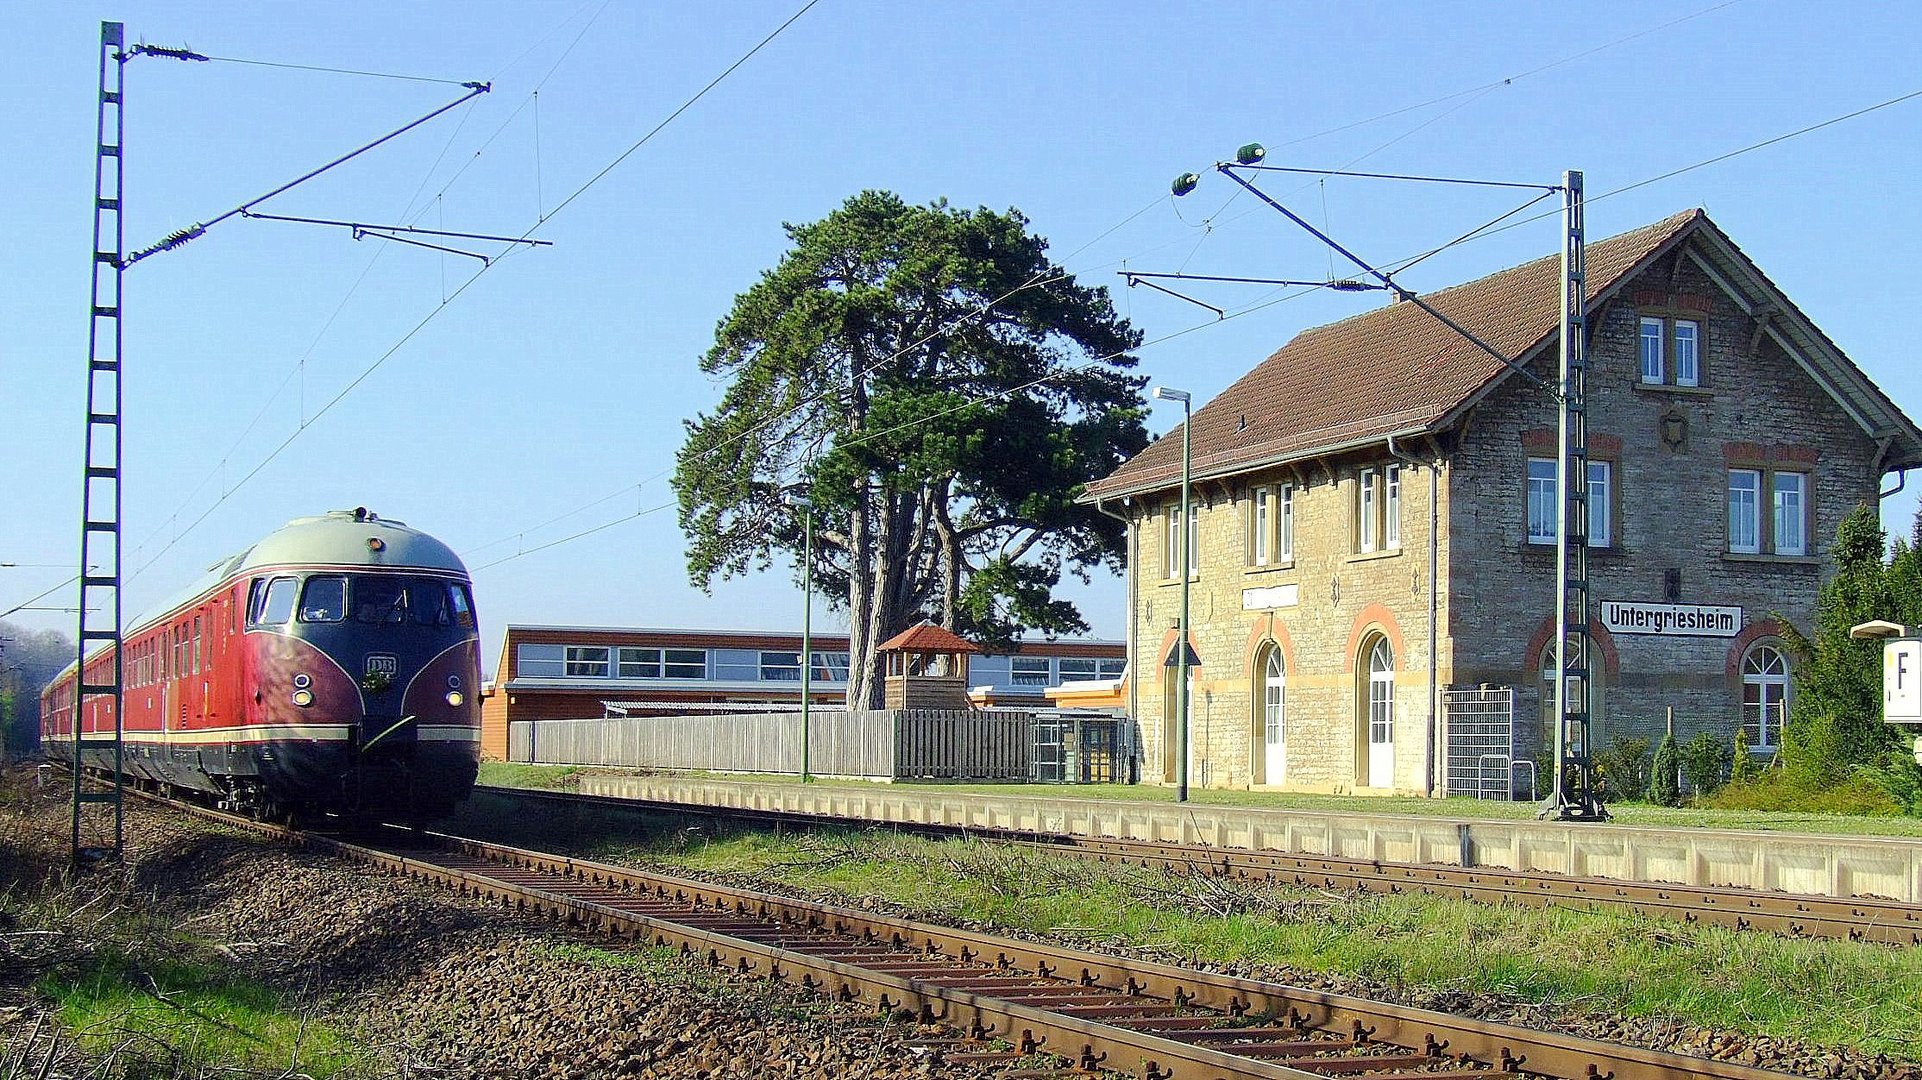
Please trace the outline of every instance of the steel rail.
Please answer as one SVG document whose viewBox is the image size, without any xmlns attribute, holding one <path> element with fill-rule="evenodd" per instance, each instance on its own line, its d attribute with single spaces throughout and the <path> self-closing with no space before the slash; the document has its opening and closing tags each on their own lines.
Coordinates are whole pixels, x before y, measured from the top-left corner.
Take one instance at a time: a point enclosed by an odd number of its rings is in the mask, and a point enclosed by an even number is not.
<svg viewBox="0 0 1922 1080">
<path fill-rule="evenodd" d="M 1653 1080 L 1777 1080 L 1784 1074 L 1733 1063 L 1624 1046 L 1306 989 L 968 931 L 436 833 L 407 833 L 409 845 L 377 847 L 260 823 L 172 800 L 167 805 L 414 879 L 427 881 L 633 942 L 676 948 L 691 959 L 947 1025 L 978 1039 L 1005 1039 L 1019 1055 L 1044 1053 L 1066 1060 L 1076 1068 L 1130 1072 L 1150 1080 L 1313 1080 L 1360 1074 L 1378 1080 L 1632 1077 Z"/>
<path fill-rule="evenodd" d="M 1870 897 L 1838 897 L 1758 891 L 1733 887 L 1636 882 L 1607 878 L 1430 864 L 1396 863 L 1334 856 L 1033 833 L 940 824 L 878 821 L 873 824 L 933 836 L 965 835 L 1096 860 L 1318 888 L 1431 895 L 1487 903 L 1508 903 L 1596 911 L 1625 909 L 1691 924 L 1764 931 L 1786 936 L 1860 941 L 1902 946 L 1922 945 L 1922 904 Z M 808 828 L 857 825 L 859 819 L 827 819 L 786 811 L 761 810 L 481 785 L 477 790 L 502 797 L 556 801 L 743 820 L 772 820 Z"/>
</svg>

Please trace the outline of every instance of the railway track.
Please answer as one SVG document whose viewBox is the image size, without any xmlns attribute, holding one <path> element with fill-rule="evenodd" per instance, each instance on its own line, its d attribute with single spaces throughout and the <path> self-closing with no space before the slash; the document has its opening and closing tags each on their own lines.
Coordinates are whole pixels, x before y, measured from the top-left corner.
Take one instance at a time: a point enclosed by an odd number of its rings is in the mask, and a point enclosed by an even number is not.
<svg viewBox="0 0 1922 1080">
<path fill-rule="evenodd" d="M 1922 904 L 1866 897 L 1840 898 L 1716 887 L 1631 882 L 1604 878 L 1349 859 L 1330 856 L 1027 833 L 892 821 L 885 826 L 930 837 L 966 835 L 1109 862 L 1269 881 L 1306 887 L 1444 896 L 1485 903 L 1511 903 L 1593 910 L 1626 909 L 1688 923 L 1777 933 L 1785 936 L 1841 939 L 1895 945 L 1922 945 Z M 817 828 L 827 824 L 845 827 L 858 822 L 789 813 L 484 786 L 476 789 L 499 797 L 613 807 Z"/>
<path fill-rule="evenodd" d="M 634 943 L 673 947 L 692 960 L 943 1025 L 958 1034 L 939 1048 L 952 1063 L 1007 1067 L 1032 1077 L 1036 1057 L 1060 1063 L 1043 1074 L 1114 1072 L 1155 1080 L 1364 1077 L 1370 1080 L 1520 1080 L 1531 1077 L 1639 1080 L 1778 1080 L 1783 1074 L 1735 1064 L 1616 1045 L 1340 995 L 960 930 L 440 834 L 399 832 L 367 844 L 262 824 L 189 804 L 162 800 L 170 807 L 337 855 L 386 872 L 435 883 Z"/>
</svg>

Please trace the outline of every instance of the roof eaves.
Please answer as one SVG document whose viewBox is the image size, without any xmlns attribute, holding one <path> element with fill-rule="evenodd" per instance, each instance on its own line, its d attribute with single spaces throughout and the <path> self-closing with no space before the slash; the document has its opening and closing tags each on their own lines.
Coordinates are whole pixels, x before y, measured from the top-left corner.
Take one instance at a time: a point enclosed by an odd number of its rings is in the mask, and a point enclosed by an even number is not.
<svg viewBox="0 0 1922 1080">
<path fill-rule="evenodd" d="M 1228 478 L 1378 445 L 1385 445 L 1391 440 L 1428 435 L 1445 429 L 1440 424 L 1427 423 L 1378 434 L 1359 437 L 1342 442 L 1319 445 L 1252 459 L 1239 460 L 1227 465 L 1191 472 L 1191 483 Z M 1172 478 L 1159 475 L 1122 488 L 1085 493 L 1077 498 L 1078 503 L 1092 505 L 1100 502 L 1156 492 L 1179 485 L 1180 479 L 1178 471 Z"/>
</svg>

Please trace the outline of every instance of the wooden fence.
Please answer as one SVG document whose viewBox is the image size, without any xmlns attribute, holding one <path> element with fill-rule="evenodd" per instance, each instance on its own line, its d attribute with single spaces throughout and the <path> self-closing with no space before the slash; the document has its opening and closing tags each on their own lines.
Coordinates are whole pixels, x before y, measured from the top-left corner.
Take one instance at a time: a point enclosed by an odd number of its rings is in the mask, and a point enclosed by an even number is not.
<svg viewBox="0 0 1922 1080">
<path fill-rule="evenodd" d="M 809 769 L 816 775 L 875 779 L 1026 780 L 1032 774 L 1033 714 L 1014 710 L 823 710 L 812 713 L 809 726 Z M 798 774 L 801 767 L 801 718 L 798 712 L 514 721 L 509 730 L 509 760 L 526 763 L 604 765 L 660 769 L 750 773 Z"/>
</svg>

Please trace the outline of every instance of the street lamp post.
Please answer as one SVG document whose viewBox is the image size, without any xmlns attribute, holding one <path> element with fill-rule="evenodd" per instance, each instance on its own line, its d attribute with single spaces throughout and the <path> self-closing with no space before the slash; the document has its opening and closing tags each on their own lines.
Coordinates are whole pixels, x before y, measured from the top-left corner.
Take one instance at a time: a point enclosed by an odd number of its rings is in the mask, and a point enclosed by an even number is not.
<svg viewBox="0 0 1922 1080">
<path fill-rule="evenodd" d="M 811 690 L 811 613 L 812 599 L 811 576 L 811 533 L 812 515 L 810 502 L 804 498 L 796 500 L 803 516 L 804 543 L 802 559 L 804 579 L 804 604 L 800 654 L 801 674 L 801 748 L 800 781 L 805 784 L 811 780 L 810 764 Z"/>
<path fill-rule="evenodd" d="M 1191 435 L 1191 394 L 1186 391 L 1157 386 L 1152 393 L 1156 399 L 1181 402 L 1184 412 L 1182 431 L 1182 471 L 1176 566 L 1180 577 L 1180 610 L 1175 662 L 1177 682 L 1177 802 L 1187 802 L 1189 795 L 1189 774 L 1190 696 L 1189 675 L 1190 581 L 1193 556 L 1190 515 L 1192 450 Z"/>
</svg>

